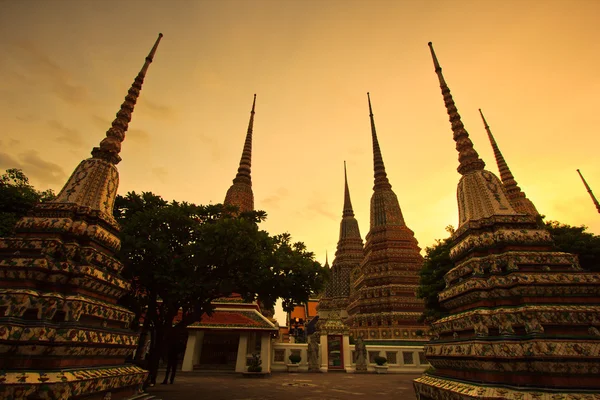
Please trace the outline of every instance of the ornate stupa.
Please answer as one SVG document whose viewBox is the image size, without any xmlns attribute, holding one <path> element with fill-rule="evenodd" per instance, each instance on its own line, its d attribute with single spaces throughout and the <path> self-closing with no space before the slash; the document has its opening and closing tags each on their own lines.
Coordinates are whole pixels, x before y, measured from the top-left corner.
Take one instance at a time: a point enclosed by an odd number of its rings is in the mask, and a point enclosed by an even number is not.
<svg viewBox="0 0 600 400">
<path fill-rule="evenodd" d="M 587 191 L 590 195 L 595 206 L 598 212 L 600 213 L 600 204 L 593 193 L 591 189 L 584 178 L 579 169 L 577 169 L 577 171 L 582 180 Z"/>
<path fill-rule="evenodd" d="M 245 141 L 240 162 L 236 176 L 233 181 L 233 183 L 228 190 L 224 202 L 225 205 L 233 205 L 238 207 L 240 212 L 254 211 L 254 198 L 252 188 L 251 169 L 252 138 L 256 99 L 255 93 L 252 107 Z"/>
<path fill-rule="evenodd" d="M 346 165 L 344 162 L 344 178 L 345 178 L 343 211 L 340 226 L 339 239 L 337 244 L 337 248 L 330 272 L 330 279 L 326 287 L 325 294 L 321 298 L 319 303 L 318 310 L 320 320 L 326 320 L 332 311 L 336 311 L 340 318 L 345 319 L 347 316 L 346 308 L 349 302 L 350 290 L 351 285 L 350 280 L 351 271 L 359 267 L 364 257 L 363 248 L 363 242 L 360 233 L 358 223 L 355 217 L 351 201 L 346 170 Z"/>
<path fill-rule="evenodd" d="M 537 225 L 535 216 L 517 212 L 511 204 L 500 179 L 485 169 L 464 127 L 430 42 L 429 44 L 459 155 L 459 172 L 462 176 L 458 184 L 457 196 L 459 213 L 459 226 L 452 238 L 453 246 L 449 254 L 456 266 L 445 275 L 446 288 L 439 294 L 439 301 L 451 314 L 431 324 L 434 338 L 425 345 L 425 354 L 433 369 L 413 382 L 419 400 L 438 399 L 589 399 L 597 397 L 600 381 L 600 274 L 581 271 L 576 255 L 552 251 L 552 240 L 549 232 Z"/>
<path fill-rule="evenodd" d="M 499 148 L 487 122 L 480 108 L 479 111 L 482 119 L 492 147 L 499 170 L 501 180 L 510 203 L 514 209 L 518 212 L 534 216 L 538 216 L 539 214 L 535 206 L 526 196 L 524 192 L 520 189 L 503 156 L 499 149 Z"/>
<path fill-rule="evenodd" d="M 122 265 L 115 256 L 120 247 L 119 227 L 113 216 L 113 208 L 119 180 L 116 164 L 121 160 L 119 153 L 148 68 L 154 58 L 162 33 L 153 46 L 104 139 L 92 151 L 92 156 L 79 164 L 55 200 L 37 205 L 32 212 L 17 222 L 15 237 L 0 239 L 0 399 L 118 399 L 135 395 L 148 372 L 125 363 L 125 358 L 135 350 L 138 337 L 129 328 L 134 317 L 133 313 L 117 305 L 117 300 L 128 291 L 129 285 L 120 275 Z"/>
<path fill-rule="evenodd" d="M 423 302 L 415 296 L 419 280 L 419 272 L 423 264 L 423 258 L 413 232 L 406 226 L 398 200 L 388 179 L 377 137 L 370 98 L 367 93 L 369 106 L 374 159 L 374 192 L 371 198 L 370 209 L 370 230 L 366 237 L 363 262 L 352 273 L 351 281 L 353 286 L 351 301 L 347 309 L 349 316 L 347 322 L 354 337 L 361 336 L 367 340 L 413 340 L 420 339 L 425 326 L 417 321 L 424 308 Z"/>
</svg>

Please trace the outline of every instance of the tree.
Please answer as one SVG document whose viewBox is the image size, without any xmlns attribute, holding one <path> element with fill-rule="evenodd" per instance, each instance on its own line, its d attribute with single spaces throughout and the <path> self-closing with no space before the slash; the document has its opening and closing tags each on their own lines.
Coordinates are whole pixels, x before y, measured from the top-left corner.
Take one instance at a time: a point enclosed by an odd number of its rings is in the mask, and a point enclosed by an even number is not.
<svg viewBox="0 0 600 400">
<path fill-rule="evenodd" d="M 425 300 L 425 310 L 419 320 L 430 323 L 448 314 L 438 301 L 438 295 L 445 287 L 444 275 L 455 266 L 449 256 L 452 245 L 451 237 L 454 231 L 450 225 L 447 229 L 451 236 L 442 240 L 437 240 L 433 246 L 425 249 L 426 253 L 424 265 L 420 273 L 420 281 L 416 296 Z M 577 254 L 582 268 L 588 271 L 600 272 L 600 236 L 586 231 L 588 227 L 582 226 L 572 226 L 553 221 L 543 222 L 545 228 L 551 233 L 557 251 Z"/>
<path fill-rule="evenodd" d="M 444 275 L 453 268 L 454 265 L 450 258 L 450 250 L 452 246 L 451 236 L 443 240 L 438 239 L 434 245 L 425 249 L 426 253 L 423 266 L 420 272 L 420 281 L 417 290 L 417 297 L 423 299 L 425 303 L 425 309 L 422 315 L 420 316 L 419 321 L 432 322 L 447 315 L 447 311 L 441 306 L 438 299 L 438 295 L 445 287 Z M 450 224 L 445 230 L 452 235 L 454 232 L 454 228 Z"/>
<path fill-rule="evenodd" d="M 211 301 L 238 292 L 246 301 L 260 300 L 268 309 L 279 298 L 283 298 L 284 307 L 290 309 L 294 304 L 308 300 L 311 293 L 321 290 L 325 283 L 327 273 L 301 243 L 292 243 L 289 234 L 272 236 L 257 227 L 267 216 L 264 212 L 250 212 L 238 214 L 236 209 L 219 205 L 198 206 L 193 204 L 166 201 L 151 193 L 130 193 L 123 198 L 119 196 L 116 201 L 115 214 L 122 226 L 121 235 L 122 244 L 120 256 L 124 264 L 124 276 L 132 282 L 132 292 L 126 301 L 136 306 L 136 314 L 145 309 L 144 322 L 145 328 L 152 328 L 154 332 L 148 366 L 151 376 L 156 376 L 159 358 L 171 338 L 190 324 L 200 320 L 204 314 L 210 314 L 213 309 Z"/>
<path fill-rule="evenodd" d="M 55 196 L 54 192 L 49 189 L 45 191 L 39 191 L 30 185 L 28 177 L 19 169 L 14 168 L 6 170 L 5 174 L 0 176 L 0 237 L 10 236 L 14 234 L 14 228 L 18 220 L 26 215 L 37 204 L 43 201 L 52 200 Z"/>
</svg>

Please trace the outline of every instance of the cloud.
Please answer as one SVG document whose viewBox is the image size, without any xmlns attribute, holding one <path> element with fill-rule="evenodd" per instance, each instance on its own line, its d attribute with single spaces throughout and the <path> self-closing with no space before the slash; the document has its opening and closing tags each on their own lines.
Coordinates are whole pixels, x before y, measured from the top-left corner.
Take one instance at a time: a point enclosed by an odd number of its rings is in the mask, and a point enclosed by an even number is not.
<svg viewBox="0 0 600 400">
<path fill-rule="evenodd" d="M 54 138 L 60 143 L 65 143 L 77 147 L 82 147 L 84 144 L 83 138 L 81 134 L 78 130 L 72 129 L 65 126 L 61 123 L 55 120 L 48 121 L 48 126 L 55 131 L 61 133 L 61 135 Z"/>
<path fill-rule="evenodd" d="M 89 98 L 87 90 L 84 86 L 74 82 L 69 71 L 62 67 L 51 59 L 48 55 L 32 43 L 28 41 L 20 40 L 15 45 L 17 51 L 12 53 L 21 64 L 20 72 L 12 71 L 12 74 L 26 84 L 31 85 L 38 85 L 40 82 L 49 85 L 52 92 L 60 99 L 71 105 L 85 105 L 89 103 Z"/>
<path fill-rule="evenodd" d="M 286 188 L 280 187 L 272 194 L 261 200 L 261 204 L 266 207 L 274 208 L 278 208 L 282 200 L 288 196 L 289 192 Z"/>
<path fill-rule="evenodd" d="M 138 104 L 141 104 L 146 114 L 156 119 L 171 120 L 175 119 L 176 115 L 175 110 L 171 107 L 153 102 L 143 97 L 141 97 Z"/>
<path fill-rule="evenodd" d="M 144 143 L 148 143 L 150 140 L 150 135 L 147 131 L 139 129 L 129 129 L 126 134 L 126 139 L 124 140 L 130 140 L 135 142 Z"/>
<path fill-rule="evenodd" d="M 168 171 L 163 167 L 154 167 L 156 168 L 152 168 L 151 172 L 160 182 L 165 183 L 168 176 Z"/>
<path fill-rule="evenodd" d="M 319 214 L 328 218 L 332 220 L 337 221 L 339 217 L 338 215 L 331 211 L 331 208 L 327 201 L 321 200 L 317 200 L 317 199 L 321 197 L 314 193 L 313 196 L 316 200 L 313 200 L 306 206 L 305 210 L 309 211 L 309 215 Z"/>
<path fill-rule="evenodd" d="M 17 168 L 22 169 L 25 174 L 31 179 L 39 182 L 46 188 L 48 185 L 64 183 L 66 179 L 66 175 L 62 167 L 57 164 L 43 160 L 35 150 L 30 150 L 19 155 L 18 159 L 6 153 L 0 152 L 0 169 Z"/>
</svg>

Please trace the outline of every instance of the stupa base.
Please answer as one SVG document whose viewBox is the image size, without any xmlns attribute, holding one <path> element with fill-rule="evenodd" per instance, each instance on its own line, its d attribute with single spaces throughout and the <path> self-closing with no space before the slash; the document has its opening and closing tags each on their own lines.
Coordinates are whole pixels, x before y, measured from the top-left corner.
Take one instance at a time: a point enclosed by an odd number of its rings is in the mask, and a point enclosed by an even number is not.
<svg viewBox="0 0 600 400">
<path fill-rule="evenodd" d="M 437 377 L 426 374 L 413 381 L 414 388 L 417 400 L 470 400 L 474 399 L 481 400 L 549 400 L 553 399 L 578 400 L 596 400 L 600 398 L 600 391 L 568 391 L 559 389 L 555 390 L 547 388 L 522 388 L 487 385 Z"/>
<path fill-rule="evenodd" d="M 140 393 L 143 383 L 149 373 L 137 366 L 128 365 L 124 366 L 92 368 L 68 369 L 56 371 L 12 371 L 0 372 L 0 399 L 28 399 L 61 400 L 65 399 L 108 400 L 127 399 Z"/>
</svg>

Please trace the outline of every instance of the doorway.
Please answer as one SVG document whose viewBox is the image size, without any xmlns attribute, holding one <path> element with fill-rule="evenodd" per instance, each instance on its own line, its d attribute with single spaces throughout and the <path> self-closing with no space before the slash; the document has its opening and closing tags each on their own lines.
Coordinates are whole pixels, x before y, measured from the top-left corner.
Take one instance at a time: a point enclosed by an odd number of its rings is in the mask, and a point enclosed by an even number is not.
<svg viewBox="0 0 600 400">
<path fill-rule="evenodd" d="M 344 370 L 343 349 L 343 335 L 327 335 L 328 369 L 333 370 Z"/>
</svg>

